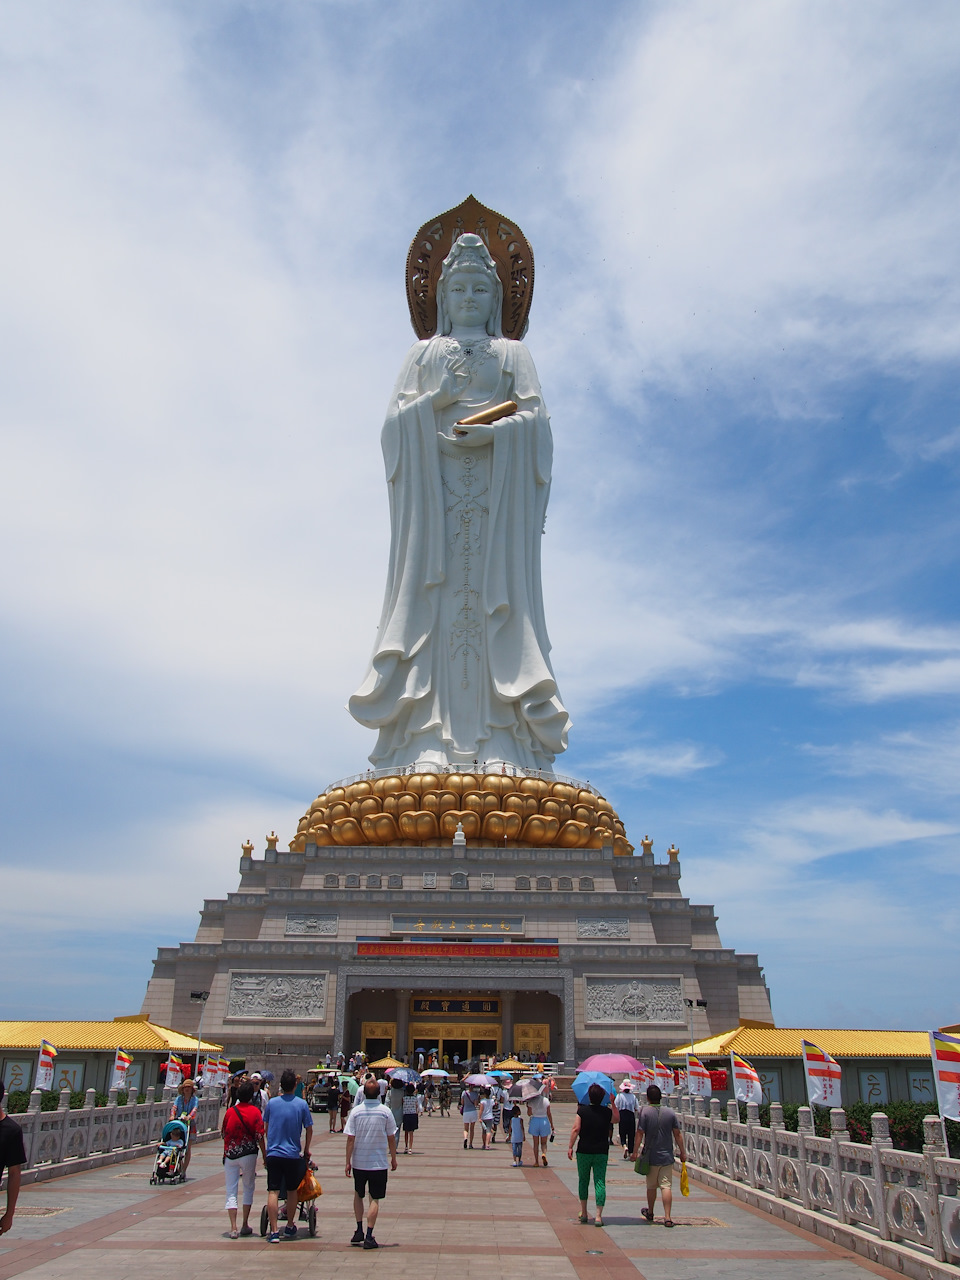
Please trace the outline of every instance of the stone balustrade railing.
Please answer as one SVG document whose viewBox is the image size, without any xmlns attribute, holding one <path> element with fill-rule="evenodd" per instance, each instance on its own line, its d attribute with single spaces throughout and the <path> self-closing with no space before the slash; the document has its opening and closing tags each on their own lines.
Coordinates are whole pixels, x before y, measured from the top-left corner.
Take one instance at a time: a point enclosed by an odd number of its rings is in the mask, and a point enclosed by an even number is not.
<svg viewBox="0 0 960 1280">
<path fill-rule="evenodd" d="M 798 1132 L 784 1128 L 782 1105 L 770 1104 L 770 1127 L 760 1125 L 758 1104 L 747 1104 L 747 1124 L 739 1123 L 739 1109 L 730 1106 L 730 1119 L 722 1120 L 720 1099 L 710 1099 L 709 1112 L 703 1099 L 685 1097 L 671 1100 L 680 1117 L 689 1164 L 793 1204 L 836 1223 L 909 1248 L 941 1262 L 960 1263 L 960 1160 L 947 1158 L 939 1116 L 924 1118 L 924 1149 L 917 1153 L 893 1149 L 887 1115 L 873 1114 L 871 1144 L 851 1142 L 843 1109 L 831 1109 L 831 1136 L 815 1137 L 811 1108 L 800 1107 Z"/>
<path fill-rule="evenodd" d="M 142 1154 L 156 1143 L 167 1120 L 175 1094 L 172 1090 L 163 1090 L 161 1098 L 154 1098 L 154 1088 L 148 1088 L 143 1103 L 117 1104 L 117 1090 L 111 1091 L 108 1105 L 95 1107 L 95 1090 L 87 1090 L 85 1107 L 70 1110 L 70 1090 L 62 1090 L 57 1111 L 40 1111 L 40 1091 L 32 1091 L 28 1111 L 12 1117 L 22 1128 L 27 1159 L 23 1169 L 25 1181 L 71 1171 L 79 1165 L 104 1164 Z M 219 1132 L 220 1089 L 199 1091 L 198 1137 Z"/>
</svg>

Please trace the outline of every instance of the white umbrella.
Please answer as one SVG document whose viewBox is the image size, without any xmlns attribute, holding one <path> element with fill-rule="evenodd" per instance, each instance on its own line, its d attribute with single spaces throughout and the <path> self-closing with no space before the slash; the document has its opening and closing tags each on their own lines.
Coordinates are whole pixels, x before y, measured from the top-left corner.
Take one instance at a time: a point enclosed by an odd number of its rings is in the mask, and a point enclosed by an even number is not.
<svg viewBox="0 0 960 1280">
<path fill-rule="evenodd" d="M 423 1076 L 443 1078 L 448 1078 L 450 1073 L 444 1070 L 436 1068 L 430 1068 L 421 1073 Z"/>
</svg>

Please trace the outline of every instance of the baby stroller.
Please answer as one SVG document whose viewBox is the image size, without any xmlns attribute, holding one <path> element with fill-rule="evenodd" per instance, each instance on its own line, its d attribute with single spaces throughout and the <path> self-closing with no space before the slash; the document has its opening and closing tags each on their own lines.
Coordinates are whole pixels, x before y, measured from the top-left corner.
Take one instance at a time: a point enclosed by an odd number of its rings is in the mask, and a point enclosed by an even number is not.
<svg viewBox="0 0 960 1280">
<path fill-rule="evenodd" d="M 157 1149 L 154 1168 L 150 1181 L 151 1185 L 168 1182 L 184 1182 L 186 1178 L 186 1156 L 189 1139 L 189 1125 L 185 1122 L 178 1119 L 169 1121 L 163 1127 Z"/>
<path fill-rule="evenodd" d="M 307 1223 L 309 1237 L 315 1237 L 317 1233 L 317 1211 L 315 1199 L 305 1201 L 301 1199 L 298 1205 L 298 1221 Z M 280 1203 L 278 1207 L 278 1226 L 287 1222 L 286 1188 L 282 1187 L 279 1194 Z M 260 1222 L 260 1236 L 265 1237 L 269 1230 L 269 1219 L 268 1208 L 265 1204 L 261 1209 Z M 316 1170 L 317 1166 L 311 1160 L 306 1166 L 312 1171 Z"/>
</svg>

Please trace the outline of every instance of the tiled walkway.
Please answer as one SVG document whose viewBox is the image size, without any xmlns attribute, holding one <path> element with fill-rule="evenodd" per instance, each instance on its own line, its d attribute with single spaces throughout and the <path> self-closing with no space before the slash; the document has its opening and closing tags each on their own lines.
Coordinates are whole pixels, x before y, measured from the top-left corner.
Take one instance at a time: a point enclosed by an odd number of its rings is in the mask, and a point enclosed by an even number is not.
<svg viewBox="0 0 960 1280">
<path fill-rule="evenodd" d="M 528 1142 L 525 1168 L 513 1169 L 509 1146 L 499 1142 L 488 1152 L 463 1150 L 459 1116 L 422 1118 L 415 1155 L 400 1157 L 377 1223 L 379 1253 L 352 1248 L 352 1182 L 343 1175 L 344 1137 L 327 1133 L 327 1117 L 318 1115 L 314 1152 L 324 1193 L 319 1202 L 319 1235 L 311 1240 L 302 1226 L 298 1241 L 269 1245 L 259 1235 L 259 1210 L 265 1199 L 265 1179 L 260 1174 L 252 1220 L 256 1235 L 236 1241 L 227 1239 L 219 1142 L 196 1147 L 188 1181 L 183 1187 L 150 1187 L 151 1160 L 141 1160 L 24 1187 L 13 1233 L 0 1239 L 0 1280 L 27 1274 L 31 1280 L 167 1280 L 175 1272 L 203 1278 L 206 1273 L 283 1279 L 378 1276 L 415 1280 L 644 1280 L 741 1280 L 863 1280 L 866 1272 L 890 1278 L 893 1273 L 694 1184 L 689 1199 L 675 1198 L 673 1231 L 641 1222 L 640 1181 L 615 1146 L 611 1151 L 605 1229 L 577 1223 L 576 1171 L 564 1154 L 574 1108 L 557 1106 L 558 1134 L 547 1168 L 534 1168 Z"/>
</svg>

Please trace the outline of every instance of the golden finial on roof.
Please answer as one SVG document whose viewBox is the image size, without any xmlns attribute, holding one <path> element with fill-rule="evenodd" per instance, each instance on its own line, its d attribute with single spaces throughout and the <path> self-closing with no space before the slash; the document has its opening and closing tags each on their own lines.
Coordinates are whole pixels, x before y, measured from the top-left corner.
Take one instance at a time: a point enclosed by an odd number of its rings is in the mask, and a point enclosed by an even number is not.
<svg viewBox="0 0 960 1280">
<path fill-rule="evenodd" d="M 254 847 L 253 842 L 248 838 L 246 842 L 242 844 L 241 848 L 243 853 L 246 857 L 250 857 L 253 855 Z"/>
<path fill-rule="evenodd" d="M 645 834 L 641 841 L 641 845 L 644 856 L 652 855 L 653 843 L 654 843 L 652 838 Z"/>
<path fill-rule="evenodd" d="M 271 833 L 265 837 L 268 849 L 275 851 L 279 837 L 275 831 L 271 831 Z"/>
<path fill-rule="evenodd" d="M 673 844 L 671 844 L 667 851 L 671 863 L 677 862 L 679 859 L 679 855 L 680 851 L 678 847 Z"/>
</svg>

